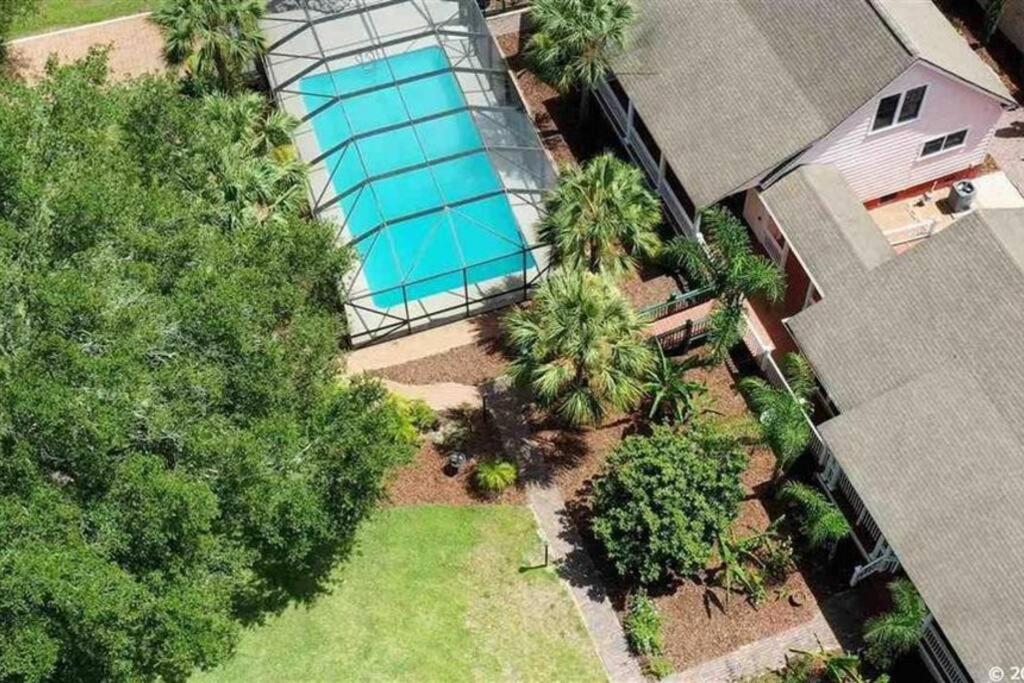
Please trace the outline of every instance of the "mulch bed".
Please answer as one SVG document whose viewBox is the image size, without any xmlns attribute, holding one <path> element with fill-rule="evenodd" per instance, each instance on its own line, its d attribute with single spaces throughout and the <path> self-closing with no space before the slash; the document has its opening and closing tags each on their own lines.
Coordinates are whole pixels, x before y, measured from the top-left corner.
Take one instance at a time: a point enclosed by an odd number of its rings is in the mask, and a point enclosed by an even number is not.
<svg viewBox="0 0 1024 683">
<path fill-rule="evenodd" d="M 686 289 L 686 285 L 673 276 L 655 266 L 644 265 L 637 274 L 633 275 L 620 285 L 620 289 L 634 307 L 641 308 L 666 301 L 669 297 L 678 291 Z"/>
<path fill-rule="evenodd" d="M 588 119 L 581 123 L 579 116 L 579 96 L 575 94 L 563 95 L 539 78 L 529 67 L 521 49 L 526 44 L 527 36 L 515 33 L 497 37 L 498 45 L 515 77 L 542 141 L 559 166 L 576 163 L 607 150 L 619 150 L 619 145 L 616 136 L 605 121 L 597 102 L 592 102 Z"/>
<path fill-rule="evenodd" d="M 447 382 L 478 386 L 501 375 L 509 363 L 497 344 L 484 343 L 461 346 L 443 353 L 375 371 L 371 374 L 403 384 L 420 385 Z"/>
<path fill-rule="evenodd" d="M 477 410 L 471 417 L 473 428 L 465 452 L 472 459 L 456 476 L 450 476 L 443 471 L 447 454 L 432 443 L 429 436 L 425 437 L 414 460 L 397 471 L 388 489 L 388 504 L 395 506 L 431 504 L 458 505 L 502 504 L 524 504 L 525 496 L 521 488 L 514 487 L 495 497 L 482 496 L 475 488 L 472 481 L 475 464 L 490 457 L 504 457 L 502 445 L 495 429 L 484 421 Z"/>
<path fill-rule="evenodd" d="M 724 590 L 689 580 L 664 588 L 653 595 L 663 615 L 663 632 L 667 656 L 678 671 L 726 654 L 739 647 L 797 626 L 813 618 L 819 601 L 844 588 L 834 569 L 800 560 L 799 570 L 792 573 L 784 584 L 769 589 L 769 598 L 757 609 L 750 606 L 742 595 L 732 595 L 726 608 Z M 586 541 L 592 556 L 600 563 L 601 551 L 589 531 L 589 503 L 594 477 L 600 473 L 610 453 L 623 438 L 636 431 L 637 426 L 629 416 L 617 415 L 609 418 L 602 427 L 568 433 L 540 422 L 536 436 L 539 447 L 547 449 L 555 480 L 566 499 L 568 509 Z M 782 512 L 774 499 L 774 490 L 770 483 L 774 459 L 768 448 L 757 447 L 750 450 L 750 464 L 742 480 L 750 495 L 742 504 L 734 529 L 740 537 L 753 530 L 762 531 Z M 728 416 L 748 414 L 746 403 L 735 387 L 735 380 L 726 368 L 719 366 L 710 370 L 696 370 L 692 376 L 707 383 L 714 409 Z M 605 574 L 613 594 L 613 601 L 622 616 L 626 588 L 606 569 Z M 794 606 L 788 600 L 789 595 L 801 595 L 802 605 Z"/>
</svg>

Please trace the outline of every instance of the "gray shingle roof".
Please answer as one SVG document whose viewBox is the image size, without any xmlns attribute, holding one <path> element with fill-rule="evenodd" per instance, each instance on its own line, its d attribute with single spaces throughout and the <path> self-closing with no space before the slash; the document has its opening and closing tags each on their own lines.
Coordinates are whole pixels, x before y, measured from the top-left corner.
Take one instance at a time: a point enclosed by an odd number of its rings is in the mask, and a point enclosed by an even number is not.
<svg viewBox="0 0 1024 683">
<path fill-rule="evenodd" d="M 1009 666 L 1024 650 L 1024 512 L 1019 485 L 1024 481 L 1024 364 L 1020 363 L 1019 342 L 1024 331 L 1024 210 L 976 211 L 923 244 L 883 264 L 789 320 L 790 330 L 843 414 L 822 426 L 824 437 L 973 677 L 984 681 L 991 665 Z"/>
<path fill-rule="evenodd" d="M 795 170 L 763 192 L 761 196 L 793 249 L 824 295 L 830 294 L 847 282 L 893 257 L 895 252 L 867 212 L 838 169 L 831 165 L 806 165 Z"/>
<path fill-rule="evenodd" d="M 1021 444 L 988 394 L 971 374 L 954 366 L 939 368 L 824 424 L 822 432 L 845 472 L 877 522 L 959 656 L 975 680 L 988 680 L 987 671 L 996 664 L 1009 670 L 1024 651 L 1024 621 L 1020 617 L 1024 604 L 1024 517 L 1019 500 L 1024 471 Z"/>
<path fill-rule="evenodd" d="M 911 53 L 959 77 L 1011 102 L 1012 97 L 1002 80 L 969 46 L 963 38 L 935 6 L 932 0 L 872 0 L 884 19 Z"/>
<path fill-rule="evenodd" d="M 917 59 L 917 53 L 906 45 L 867 0 L 728 0 L 638 0 L 639 19 L 630 48 L 615 64 L 615 72 L 697 207 L 707 206 L 740 189 L 821 138 L 871 98 Z M 927 44 L 929 54 L 945 54 L 935 32 L 913 43 Z M 946 21 L 930 3 L 926 10 Z"/>
</svg>

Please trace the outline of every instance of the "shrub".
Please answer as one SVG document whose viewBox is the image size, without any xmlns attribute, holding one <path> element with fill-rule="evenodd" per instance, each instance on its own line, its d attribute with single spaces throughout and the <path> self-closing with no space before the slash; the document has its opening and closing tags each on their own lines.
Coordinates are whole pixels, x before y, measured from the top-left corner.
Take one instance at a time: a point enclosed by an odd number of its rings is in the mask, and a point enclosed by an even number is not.
<svg viewBox="0 0 1024 683">
<path fill-rule="evenodd" d="M 416 430 L 420 434 L 431 431 L 437 428 L 439 421 L 438 415 L 426 402 L 421 399 L 411 399 L 396 395 L 396 402 L 399 409 L 403 415 Z"/>
<path fill-rule="evenodd" d="M 671 662 L 666 658 L 662 656 L 656 656 L 648 659 L 644 669 L 648 675 L 658 680 L 662 679 L 668 676 L 673 672 L 674 668 Z"/>
<path fill-rule="evenodd" d="M 662 624 L 662 617 L 655 604 L 643 590 L 630 596 L 627 606 L 627 614 L 624 620 L 624 629 L 629 646 L 635 654 L 651 656 L 661 655 L 663 648 L 661 628 Z"/>
<path fill-rule="evenodd" d="M 685 434 L 657 425 L 650 437 L 630 436 L 618 446 L 595 485 L 593 508 L 593 529 L 617 572 L 625 577 L 646 585 L 674 575 L 690 575 L 703 568 L 710 558 L 716 537 L 732 523 L 743 495 L 740 475 L 746 467 L 746 455 L 735 439 L 719 432 L 709 423 L 696 422 Z"/>
<path fill-rule="evenodd" d="M 491 459 L 480 462 L 477 466 L 475 473 L 475 482 L 481 491 L 489 495 L 497 495 L 515 483 L 517 476 L 516 466 L 508 460 L 496 459 Z"/>
</svg>

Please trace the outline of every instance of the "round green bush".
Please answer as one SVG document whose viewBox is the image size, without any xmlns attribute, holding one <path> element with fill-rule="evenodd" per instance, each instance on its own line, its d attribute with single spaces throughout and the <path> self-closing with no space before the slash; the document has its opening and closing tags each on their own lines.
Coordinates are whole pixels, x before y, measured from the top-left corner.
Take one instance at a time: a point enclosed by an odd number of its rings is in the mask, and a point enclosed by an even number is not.
<svg viewBox="0 0 1024 683">
<path fill-rule="evenodd" d="M 703 568 L 709 560 L 718 534 L 730 527 L 744 493 L 739 477 L 746 467 L 746 454 L 733 437 L 719 431 L 710 424 L 696 423 L 684 432 L 661 426 L 655 428 L 651 436 L 629 436 L 617 447 L 594 487 L 593 512 L 593 530 L 619 575 L 645 586 L 673 576 L 690 576 Z"/>
<path fill-rule="evenodd" d="M 480 462 L 477 466 L 475 473 L 475 483 L 481 491 L 490 495 L 497 495 L 515 483 L 517 476 L 516 466 L 508 460 L 492 459 Z"/>
</svg>

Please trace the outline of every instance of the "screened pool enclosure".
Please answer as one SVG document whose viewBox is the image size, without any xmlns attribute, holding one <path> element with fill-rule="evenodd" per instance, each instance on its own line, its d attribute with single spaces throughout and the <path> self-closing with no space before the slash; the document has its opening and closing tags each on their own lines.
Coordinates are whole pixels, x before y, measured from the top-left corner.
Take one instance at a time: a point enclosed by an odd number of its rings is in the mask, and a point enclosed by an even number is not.
<svg viewBox="0 0 1024 683">
<path fill-rule="evenodd" d="M 545 191 L 555 182 L 555 174 L 475 0 L 270 0 L 264 26 L 269 48 L 266 63 L 269 82 L 279 105 L 302 122 L 295 136 L 296 147 L 310 168 L 310 194 L 313 213 L 338 225 L 338 242 L 352 246 L 359 260 L 345 284 L 351 343 L 362 345 L 522 299 L 548 268 L 546 250 L 537 245 L 535 228 Z"/>
</svg>

